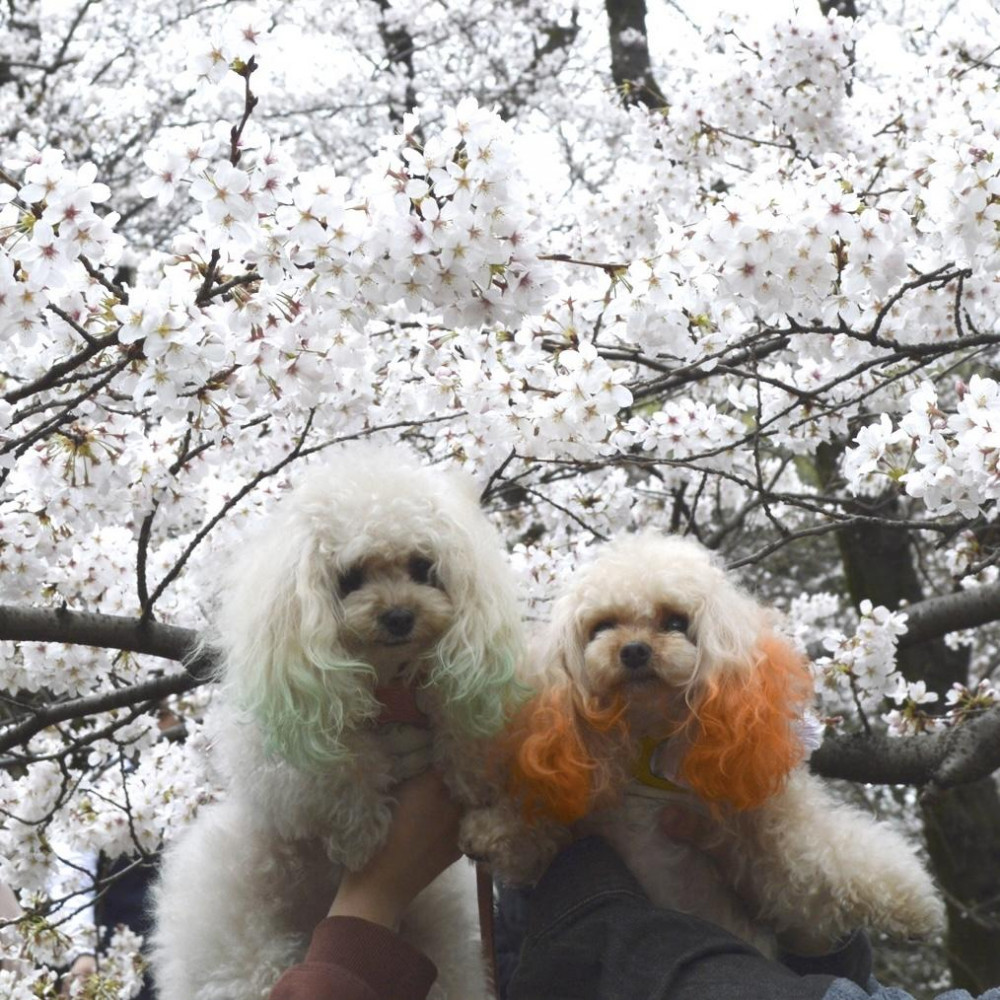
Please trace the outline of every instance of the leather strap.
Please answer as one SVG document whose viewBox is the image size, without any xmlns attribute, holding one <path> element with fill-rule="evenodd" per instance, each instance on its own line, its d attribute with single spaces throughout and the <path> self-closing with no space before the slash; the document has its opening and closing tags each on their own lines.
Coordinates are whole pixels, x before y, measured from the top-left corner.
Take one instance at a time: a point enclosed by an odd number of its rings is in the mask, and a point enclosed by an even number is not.
<svg viewBox="0 0 1000 1000">
<path fill-rule="evenodd" d="M 485 861 L 476 861 L 477 892 L 479 911 L 479 916 L 483 957 L 489 980 L 488 987 L 488 995 L 492 998 L 497 997 L 497 969 L 495 943 L 493 880 L 490 866 Z"/>
</svg>

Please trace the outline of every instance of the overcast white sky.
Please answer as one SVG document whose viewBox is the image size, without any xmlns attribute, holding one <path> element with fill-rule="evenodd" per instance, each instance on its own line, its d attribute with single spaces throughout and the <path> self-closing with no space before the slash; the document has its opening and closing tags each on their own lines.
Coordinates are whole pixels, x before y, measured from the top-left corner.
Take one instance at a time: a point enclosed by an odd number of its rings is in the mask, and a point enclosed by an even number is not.
<svg viewBox="0 0 1000 1000">
<path fill-rule="evenodd" d="M 754 19 L 769 20 L 780 14 L 791 14 L 800 4 L 795 0 L 679 0 L 675 3 L 663 0 L 647 0 L 647 6 L 650 16 L 670 5 L 683 11 L 698 25 L 705 26 L 722 11 L 739 11 Z"/>
<path fill-rule="evenodd" d="M 750 20 L 767 23 L 792 14 L 804 3 L 818 12 L 818 0 L 647 0 L 647 31 L 653 52 L 663 54 L 661 42 L 668 37 L 672 45 L 681 44 L 695 44 L 706 28 L 710 28 L 722 12 L 740 12 Z M 679 34 L 679 26 L 685 18 L 690 24 L 689 37 Z"/>
</svg>

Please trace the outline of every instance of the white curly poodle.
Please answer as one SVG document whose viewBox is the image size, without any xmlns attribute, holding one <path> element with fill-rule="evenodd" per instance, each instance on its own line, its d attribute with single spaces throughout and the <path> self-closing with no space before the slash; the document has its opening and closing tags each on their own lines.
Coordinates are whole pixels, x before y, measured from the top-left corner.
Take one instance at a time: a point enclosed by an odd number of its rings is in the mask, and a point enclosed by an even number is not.
<svg viewBox="0 0 1000 1000">
<path fill-rule="evenodd" d="M 472 483 L 461 474 L 422 467 L 402 451 L 353 447 L 314 471 L 281 503 L 260 534 L 237 553 L 221 587 L 215 639 L 221 661 L 221 719 L 216 723 L 215 749 L 226 790 L 225 800 L 202 809 L 193 826 L 167 849 L 155 898 L 151 959 L 159 1000 L 261 1000 L 283 970 L 302 959 L 314 926 L 325 916 L 344 868 L 359 869 L 382 841 L 389 827 L 394 784 L 436 762 L 455 798 L 472 812 L 491 798 L 484 767 L 487 741 L 503 724 L 517 690 L 514 667 L 520 655 L 520 616 L 497 536 L 480 510 Z M 471 869 L 459 862 L 416 899 L 402 922 L 400 933 L 438 965 L 434 997 L 475 1000 L 487 995 L 475 921 Z"/>
<path fill-rule="evenodd" d="M 615 845 L 655 903 L 689 912 L 721 925 L 773 956 L 779 945 L 799 950 L 823 947 L 860 925 L 899 936 L 926 935 L 941 927 L 944 907 L 913 849 L 901 835 L 859 809 L 837 801 L 806 766 L 801 720 L 814 691 L 807 665 L 773 630 L 773 615 L 736 587 L 705 548 L 691 540 L 648 533 L 624 537 L 606 546 L 557 602 L 538 661 L 540 694 L 529 704 L 512 737 L 515 747 L 512 786 L 535 823 L 529 844 L 501 824 L 479 830 L 479 850 L 493 855 L 500 874 L 521 881 L 537 872 L 571 827 L 605 836 Z M 669 802 L 702 812 L 713 828 L 712 857 L 666 836 L 658 819 Z"/>
</svg>

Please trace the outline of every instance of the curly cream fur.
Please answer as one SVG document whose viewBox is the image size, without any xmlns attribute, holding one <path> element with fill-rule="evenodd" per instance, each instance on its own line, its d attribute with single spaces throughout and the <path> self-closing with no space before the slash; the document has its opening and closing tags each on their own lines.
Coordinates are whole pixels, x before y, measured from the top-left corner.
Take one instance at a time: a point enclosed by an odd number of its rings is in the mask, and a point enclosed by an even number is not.
<svg viewBox="0 0 1000 1000">
<path fill-rule="evenodd" d="M 575 824 L 575 833 L 596 832 L 612 840 L 656 904 L 682 909 L 718 923 L 772 954 L 778 940 L 794 947 L 828 945 L 860 925 L 899 936 L 930 934 L 943 923 L 943 905 L 911 846 L 898 833 L 858 809 L 836 801 L 820 780 L 809 773 L 799 747 L 784 770 L 766 777 L 763 800 L 746 809 L 726 801 L 726 780 L 743 766 L 737 758 L 758 745 L 754 732 L 733 733 L 749 748 L 726 759 L 724 746 L 703 749 L 700 767 L 719 771 L 703 783 L 713 794 L 708 803 L 689 790 L 659 792 L 629 778 L 643 738 L 661 741 L 662 765 L 679 784 L 698 784 L 700 774 L 684 779 L 705 725 L 706 692 L 730 687 L 749 698 L 787 651 L 773 635 L 773 615 L 734 584 L 708 551 L 691 540 L 647 534 L 625 537 L 603 548 L 558 601 L 535 663 L 534 687 L 574 707 L 583 740 L 595 757 L 588 772 L 590 808 Z M 529 834 L 519 833 L 509 811 L 497 824 L 489 844 L 501 874 L 519 882 L 536 876 L 560 841 L 557 824 L 543 817 Z M 713 825 L 713 861 L 688 844 L 669 840 L 659 826 L 660 813 L 670 803 L 703 812 Z M 793 702 L 748 713 L 739 726 L 794 727 L 803 693 L 791 674 L 761 691 L 787 691 Z M 588 732 L 579 706 L 620 700 L 627 739 L 615 741 Z"/>
<path fill-rule="evenodd" d="M 222 580 L 214 643 L 219 653 L 222 706 L 215 718 L 215 758 L 227 791 L 223 802 L 203 808 L 193 826 L 166 850 L 155 905 L 152 963 L 159 1000 L 258 1000 L 266 997 L 280 971 L 302 958 L 313 926 L 326 914 L 344 867 L 359 869 L 382 841 L 391 820 L 392 786 L 433 759 L 471 816 L 493 796 L 485 775 L 486 739 L 502 725 L 520 689 L 514 682 L 514 665 L 520 657 L 520 615 L 497 537 L 482 514 L 472 484 L 462 475 L 423 468 L 402 452 L 354 447 L 306 475 L 254 538 L 236 554 Z M 475 934 L 474 893 L 467 865 L 452 869 L 421 895 L 404 919 L 401 933 L 436 962 L 440 974 L 433 995 L 440 1000 L 476 1000 L 487 992 Z M 377 725 L 376 684 L 408 684 L 431 723 L 430 735 L 404 724 Z M 401 607 L 413 619 L 401 637 L 390 630 L 385 614 Z"/>
</svg>

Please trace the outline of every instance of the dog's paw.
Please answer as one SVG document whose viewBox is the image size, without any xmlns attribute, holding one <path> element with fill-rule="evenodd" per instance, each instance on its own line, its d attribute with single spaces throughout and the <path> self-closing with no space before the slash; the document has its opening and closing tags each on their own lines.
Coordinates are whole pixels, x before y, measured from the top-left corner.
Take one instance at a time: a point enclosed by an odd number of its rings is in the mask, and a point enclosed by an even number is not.
<svg viewBox="0 0 1000 1000">
<path fill-rule="evenodd" d="M 487 807 L 468 811 L 462 819 L 459 830 L 459 849 L 471 859 L 487 862 L 496 869 L 515 851 L 518 828 L 503 809 Z"/>
<path fill-rule="evenodd" d="M 517 849 L 517 845 L 528 840 L 530 833 L 523 823 L 502 807 L 484 807 L 468 811 L 461 820 L 459 831 L 459 846 L 469 857 L 494 863 L 500 858 Z"/>
<path fill-rule="evenodd" d="M 910 891 L 894 896 L 891 903 L 884 912 L 873 914 L 872 924 L 877 929 L 883 931 L 891 937 L 900 939 L 911 938 L 926 938 L 942 931 L 946 923 L 946 910 L 943 902 L 928 884 L 926 891 Z"/>
<path fill-rule="evenodd" d="M 468 856 L 489 862 L 497 878 L 506 883 L 516 885 L 529 885 L 536 882 L 551 861 L 561 844 L 555 830 L 528 826 L 515 814 L 507 809 L 490 807 L 470 811 L 462 820 L 459 833 L 459 847 Z"/>
<path fill-rule="evenodd" d="M 461 820 L 459 830 L 459 849 L 469 857 L 475 860 L 492 862 L 498 845 L 505 839 L 504 830 L 506 826 L 502 813 L 492 808 L 481 808 L 468 811 Z"/>
<path fill-rule="evenodd" d="M 945 907 L 931 878 L 915 855 L 907 848 L 890 856 L 887 852 L 871 858 L 877 869 L 866 872 L 860 868 L 852 878 L 851 892 L 846 895 L 855 903 L 859 923 L 898 939 L 923 938 L 943 930 L 946 920 Z"/>
<path fill-rule="evenodd" d="M 945 908 L 930 878 L 923 872 L 908 871 L 905 878 L 887 879 L 862 885 L 855 882 L 840 886 L 835 903 L 810 923 L 811 928 L 833 941 L 860 927 L 883 933 L 896 940 L 927 938 L 943 930 L 946 922 Z"/>
</svg>

